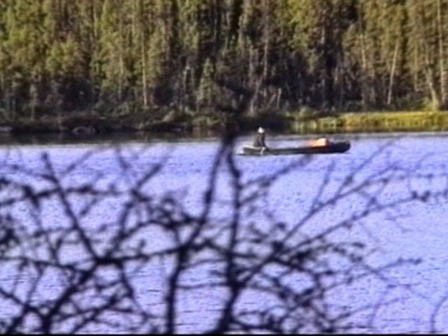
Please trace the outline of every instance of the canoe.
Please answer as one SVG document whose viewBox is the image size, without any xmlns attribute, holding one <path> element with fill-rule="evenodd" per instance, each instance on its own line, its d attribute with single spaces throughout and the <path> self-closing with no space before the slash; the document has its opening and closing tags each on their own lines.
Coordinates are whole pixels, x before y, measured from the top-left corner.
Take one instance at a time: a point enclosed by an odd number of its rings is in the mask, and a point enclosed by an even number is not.
<svg viewBox="0 0 448 336">
<path fill-rule="evenodd" d="M 264 156 L 267 155 L 284 155 L 307 154 L 329 154 L 344 153 L 348 151 L 351 146 L 349 141 L 343 140 L 345 141 L 332 141 L 330 144 L 321 146 L 304 146 L 294 147 L 272 148 L 265 148 L 249 146 L 243 146 L 242 151 L 240 155 Z"/>
</svg>

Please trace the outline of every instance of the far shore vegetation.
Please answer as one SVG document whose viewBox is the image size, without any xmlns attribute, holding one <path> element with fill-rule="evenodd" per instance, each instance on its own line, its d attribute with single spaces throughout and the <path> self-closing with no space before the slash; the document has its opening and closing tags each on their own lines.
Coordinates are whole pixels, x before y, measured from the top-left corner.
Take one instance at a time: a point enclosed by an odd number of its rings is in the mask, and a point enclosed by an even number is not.
<svg viewBox="0 0 448 336">
<path fill-rule="evenodd" d="M 43 118 L 39 120 L 18 120 L 0 125 L 0 133 L 21 134 L 66 133 L 74 133 L 82 135 L 89 135 L 128 132 L 142 132 L 151 134 L 168 133 L 186 135 L 200 135 L 219 134 L 227 128 L 232 127 L 237 133 L 244 134 L 254 132 L 259 125 L 263 126 L 273 132 L 287 134 L 329 134 L 362 133 L 413 132 L 439 132 L 448 131 L 448 112 L 442 111 L 378 112 L 347 112 L 336 114 L 323 114 L 317 111 L 302 110 L 296 113 L 288 113 L 278 114 L 274 117 L 267 115 L 254 119 L 239 117 L 237 124 L 223 118 L 219 119 L 213 116 L 197 118 L 181 116 L 177 119 L 170 120 L 148 121 L 146 113 L 141 113 L 130 116 L 103 117 L 90 113 L 75 113 L 68 117 Z"/>
<path fill-rule="evenodd" d="M 448 89 L 448 0 L 403 1 L 353 0 L 227 0 L 217 1 L 195 0 L 57 0 L 0 0 L 0 131 L 16 133 L 67 132 L 86 134 L 134 131 L 193 134 L 226 130 L 250 133 L 260 125 L 280 133 L 330 133 L 408 131 L 443 131 L 447 129 Z"/>
</svg>

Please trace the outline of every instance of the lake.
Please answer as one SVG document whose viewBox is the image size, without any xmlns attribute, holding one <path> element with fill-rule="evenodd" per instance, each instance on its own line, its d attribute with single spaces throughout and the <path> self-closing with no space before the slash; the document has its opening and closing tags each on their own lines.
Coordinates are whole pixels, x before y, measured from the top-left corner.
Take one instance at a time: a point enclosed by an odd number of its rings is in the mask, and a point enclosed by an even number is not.
<svg viewBox="0 0 448 336">
<path fill-rule="evenodd" d="M 421 134 L 347 135 L 353 144 L 349 152 L 335 155 L 246 157 L 237 155 L 241 146 L 251 140 L 245 137 L 239 139 L 233 154 L 222 158 L 215 172 L 214 164 L 221 142 L 215 138 L 172 141 L 158 140 L 103 143 L 25 144 L 0 147 L 2 182 L 0 192 L 0 217 L 3 227 L 20 227 L 17 233 L 29 239 L 13 246 L 0 241 L 0 257 L 4 260 L 0 277 L 0 295 L 4 304 L 0 308 L 0 331 L 21 313 L 27 316 L 20 324 L 25 331 L 44 324 L 52 332 L 68 332 L 78 322 L 70 315 L 90 304 L 100 308 L 112 290 L 123 296 L 123 308 L 106 310 L 108 323 L 93 320 L 80 332 L 127 332 L 135 325 L 135 332 L 155 332 L 164 328 L 169 315 L 168 281 L 173 279 L 176 259 L 170 250 L 193 235 L 195 228 L 201 228 L 186 270 L 182 276 L 176 302 L 176 333 L 205 332 L 215 324 L 222 309 L 228 287 L 221 282 L 226 277 L 222 273 L 233 262 L 248 269 L 261 259 L 272 260 L 270 244 L 281 243 L 284 248 L 297 249 L 343 246 L 351 242 L 362 242 L 365 247 L 344 252 L 335 258 L 327 249 L 316 257 L 307 272 L 290 272 L 292 265 L 267 267 L 250 284 L 250 289 L 240 296 L 234 308 L 240 318 L 254 322 L 262 306 L 279 315 L 274 304 L 287 299 L 275 297 L 278 289 L 299 293 L 319 277 L 319 285 L 326 298 L 315 298 L 336 319 L 353 328 L 352 332 L 375 333 L 409 333 L 448 332 L 448 267 L 448 224 L 447 134 Z M 110 265 L 103 269 L 91 266 L 100 254 L 125 256 L 127 250 L 134 257 L 123 274 Z M 67 294 L 68 288 L 91 269 L 101 272 L 101 277 L 82 282 L 82 295 Z M 307 140 L 293 136 L 268 137 L 268 142 L 272 147 L 291 146 Z M 126 273 L 134 294 L 125 294 L 109 279 L 117 279 Z M 292 307 L 289 318 L 282 321 L 284 330 L 292 330 L 300 314 Z M 237 263 L 233 258 L 220 250 L 231 249 L 245 255 Z M 34 204 L 26 186 L 31 186 L 42 200 Z M 64 295 L 71 298 L 58 306 L 58 316 L 51 307 Z M 329 270 L 341 283 L 337 284 L 322 274 Z M 137 308 L 149 314 L 143 323 L 142 316 L 136 313 Z M 37 309 L 23 309 L 26 299 Z M 302 330 L 314 332 L 306 320 Z M 55 231 L 54 236 L 42 234 L 42 229 Z M 19 267 L 21 258 L 24 254 L 28 262 Z M 210 190 L 210 176 L 217 173 Z M 124 243 L 117 243 L 116 238 L 125 236 Z M 235 179 L 235 167 L 241 175 Z M 235 223 L 240 223 L 238 229 L 231 229 Z M 280 257 L 292 255 L 290 250 Z M 50 264 L 56 260 L 63 266 Z M 354 258 L 363 255 L 362 262 Z M 52 324 L 47 321 L 57 315 Z"/>
</svg>

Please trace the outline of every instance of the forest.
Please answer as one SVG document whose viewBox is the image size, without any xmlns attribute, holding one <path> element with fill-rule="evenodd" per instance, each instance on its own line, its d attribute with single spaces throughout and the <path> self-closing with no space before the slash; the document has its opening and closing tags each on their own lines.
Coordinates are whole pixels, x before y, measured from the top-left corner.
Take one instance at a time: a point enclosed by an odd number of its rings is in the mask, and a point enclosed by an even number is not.
<svg viewBox="0 0 448 336">
<path fill-rule="evenodd" d="M 305 108 L 321 111 L 355 111 L 445 110 L 448 103 L 448 0 L 126 0 L 1 0 L 0 6 L 0 120 L 37 120 L 45 116 L 63 116 L 82 111 L 108 118 L 142 113 L 147 121 L 165 118 L 216 116 L 221 112 L 243 111 L 252 118 L 266 113 L 274 118 Z"/>
</svg>

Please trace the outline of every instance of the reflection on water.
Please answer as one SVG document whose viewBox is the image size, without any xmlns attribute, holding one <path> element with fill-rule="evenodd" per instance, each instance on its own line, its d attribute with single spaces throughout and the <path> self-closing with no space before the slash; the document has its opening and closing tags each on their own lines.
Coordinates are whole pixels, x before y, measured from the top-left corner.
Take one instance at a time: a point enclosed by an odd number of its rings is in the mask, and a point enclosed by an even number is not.
<svg viewBox="0 0 448 336">
<path fill-rule="evenodd" d="M 370 216 L 352 229 L 339 231 L 329 237 L 342 244 L 352 241 L 363 241 L 368 247 L 368 260 L 373 266 L 385 265 L 399 258 L 407 258 L 421 261 L 414 265 L 405 265 L 384 270 L 387 282 L 367 277 L 342 289 L 335 290 L 330 297 L 332 308 L 354 312 L 359 308 L 382 300 L 387 303 L 372 315 L 360 310 L 353 323 L 372 326 L 367 332 L 394 333 L 429 332 L 432 310 L 446 296 L 448 275 L 447 222 L 448 204 L 444 198 L 432 202 L 422 202 L 411 205 L 398 205 L 392 210 Z M 188 212 L 199 214 L 212 163 L 219 144 L 217 138 L 206 141 L 198 139 L 187 142 L 162 140 L 150 145 L 154 138 L 133 134 L 118 134 L 114 137 L 77 138 L 41 137 L 14 140 L 21 155 L 4 154 L 1 161 L 7 164 L 19 163 L 35 171 L 44 170 L 39 154 L 43 150 L 49 154 L 56 172 L 61 173 L 66 185 L 97 184 L 106 189 L 112 181 L 121 187 L 139 183 L 151 166 L 163 161 L 163 168 L 145 189 L 151 197 L 168 193 L 180 198 Z M 264 211 L 269 212 L 274 219 L 285 223 L 287 229 L 299 225 L 300 231 L 284 238 L 293 240 L 320 233 L 335 223 L 349 221 L 352 214 L 369 206 L 370 199 L 365 195 L 356 194 L 312 216 L 308 216 L 316 203 L 327 201 L 335 194 L 345 191 L 344 183 L 349 177 L 359 182 L 372 180 L 392 166 L 395 174 L 406 173 L 443 175 L 448 169 L 448 160 L 445 155 L 448 139 L 442 136 L 415 136 L 403 137 L 353 137 L 350 153 L 333 156 L 318 156 L 305 166 L 287 173 L 274 183 L 263 204 L 263 212 L 246 213 L 263 230 L 274 233 L 264 220 Z M 197 267 L 183 278 L 184 285 L 202 284 L 203 289 L 189 292 L 180 298 L 179 308 L 182 313 L 182 332 L 204 331 L 217 315 L 216 307 L 222 303 L 222 292 L 211 286 L 210 270 L 200 266 L 210 256 L 201 256 Z M 136 291 L 135 296 L 150 312 L 159 313 L 166 287 L 166 277 L 171 268 L 169 261 L 158 259 L 140 268 L 135 267 L 130 271 Z M 89 200 L 78 196 L 74 205 L 75 212 L 85 214 L 80 223 L 93 232 L 100 232 L 104 243 L 118 229 L 112 225 L 120 210 L 116 199 L 107 199 L 99 203 L 97 208 L 88 213 L 85 209 Z M 241 170 L 245 182 L 270 174 L 301 159 L 295 156 L 255 157 L 236 156 L 236 163 Z M 443 192 L 447 188 L 445 180 L 434 177 L 391 184 L 387 187 L 370 190 L 385 203 L 391 203 L 409 191 L 419 193 L 428 190 Z M 225 176 L 217 182 L 217 204 L 212 213 L 224 227 L 231 222 L 231 179 Z M 53 198 L 39 209 L 46 225 L 62 225 L 69 219 Z M 97 149 L 93 143 L 123 143 L 118 156 L 115 150 L 99 150 L 67 175 L 62 175 L 66 168 L 86 152 Z M 244 311 L 272 304 L 272 297 L 253 292 L 243 298 Z M 164 248 L 170 244 L 165 233 L 155 230 L 144 235 L 150 238 L 149 248 L 155 250 Z M 4 165 L 0 167 L 2 174 L 21 181 L 35 178 L 36 188 L 45 186 L 41 176 L 15 175 Z M 16 218 L 29 227 L 40 224 L 30 220 L 30 208 L 22 204 L 16 210 Z M 56 294 L 61 276 L 46 276 L 42 286 L 44 293 Z M 74 248 L 65 251 L 61 257 L 64 262 L 74 262 L 85 253 Z M 447 331 L 448 325 L 443 303 L 435 319 L 438 329 Z M 0 275 L 0 284 L 11 289 L 16 278 L 4 269 Z M 299 140 L 292 137 L 271 137 L 271 143 L 276 146 L 289 145 Z M 83 144 L 75 147 L 44 146 L 30 150 L 30 144 Z M 144 209 L 139 209 L 131 220 L 145 222 Z M 123 174 L 120 160 L 124 157 L 128 158 L 129 168 L 128 174 Z M 305 280 L 290 277 L 290 285 L 304 284 Z M 219 237 L 218 230 L 211 230 L 210 237 Z M 0 315 L 7 316 L 10 312 L 0 308 Z M 347 265 L 341 262 L 337 265 L 343 270 Z M 97 248 L 108 248 L 99 241 Z M 373 158 L 373 153 L 383 148 L 381 152 Z M 12 194 L 10 190 L 4 191 L 3 196 Z M 260 247 L 255 253 L 265 253 Z M 334 260 L 322 260 L 323 265 Z M 239 145 L 249 139 L 242 138 Z M 79 298 L 88 301 L 89 297 Z"/>
<path fill-rule="evenodd" d="M 67 132 L 34 134 L 15 134 L 1 133 L 0 131 L 0 146 L 35 145 L 74 144 L 120 144 L 133 142 L 136 143 L 143 143 L 153 141 L 185 141 L 199 139 L 204 139 L 204 135 L 193 135 L 186 137 L 186 136 L 170 133 L 158 133 L 154 134 L 146 132 L 121 132 L 102 134 L 75 134 Z M 217 134 L 210 134 L 210 137 L 216 138 Z"/>
</svg>

